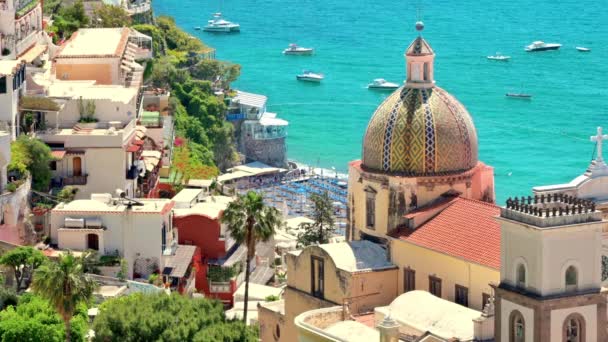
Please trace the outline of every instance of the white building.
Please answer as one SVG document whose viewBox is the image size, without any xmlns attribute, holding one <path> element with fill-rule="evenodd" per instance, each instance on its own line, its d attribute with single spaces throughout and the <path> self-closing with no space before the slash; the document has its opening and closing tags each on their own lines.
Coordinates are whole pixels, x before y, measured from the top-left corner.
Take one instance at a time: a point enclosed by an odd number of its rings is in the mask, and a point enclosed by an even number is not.
<svg viewBox="0 0 608 342">
<path fill-rule="evenodd" d="M 128 201 L 130 200 L 112 198 L 111 194 L 93 194 L 90 199 L 82 200 L 75 200 L 67 204 L 61 203 L 51 211 L 51 225 L 50 229 L 51 243 L 57 245 L 59 249 L 68 249 L 78 251 L 90 249 L 99 251 L 99 255 L 118 255 L 126 260 L 128 267 L 128 278 L 132 279 L 134 275 L 145 278 L 150 274 L 158 270 L 163 270 L 165 265 L 164 257 L 174 255 L 177 247 L 177 233 L 172 224 L 172 214 L 173 202 L 166 199 Z"/>
<path fill-rule="evenodd" d="M 25 63 L 15 60 L 0 60 L 0 129 L 10 132 L 13 140 L 19 132 L 19 99 L 25 92 L 26 87 L 25 74 Z"/>
<path fill-rule="evenodd" d="M 137 114 L 140 110 L 141 104 L 138 100 L 138 89 L 114 85 L 96 85 L 91 81 L 56 81 L 47 86 L 47 96 L 54 101 L 57 106 L 54 110 L 35 108 L 22 108 L 35 114 L 37 123 L 36 136 L 50 146 L 56 159 L 51 166 L 53 173 L 53 187 L 60 187 L 68 185 L 78 187 L 77 198 L 89 198 L 92 193 L 102 193 L 122 189 L 128 196 L 139 197 L 137 179 L 145 174 L 146 166 L 142 158 L 144 128 L 137 128 L 136 123 Z"/>
<path fill-rule="evenodd" d="M 0 0 L 0 59 L 16 59 L 34 47 L 43 37 L 42 19 L 43 15 L 42 10 L 42 4 L 40 0 Z"/>
<path fill-rule="evenodd" d="M 549 341 L 560 342 L 607 341 L 606 292 L 602 287 L 602 235 L 608 228 L 607 221 L 602 219 L 602 213 L 595 208 L 595 204 L 591 201 L 557 193 L 549 196 L 522 197 L 508 200 L 498 219 L 501 225 L 501 255 L 500 284 L 495 287 L 496 302 L 495 339 L 499 342 Z"/>
<path fill-rule="evenodd" d="M 285 140 L 287 135 L 288 121 L 278 118 L 276 113 L 267 112 L 267 97 L 262 95 L 255 94 L 239 91 L 237 91 L 237 95 L 231 99 L 231 104 L 226 119 L 234 124 L 237 132 L 239 152 L 243 153 L 249 160 L 259 161 L 273 166 L 284 167 L 286 164 L 286 147 Z"/>
</svg>

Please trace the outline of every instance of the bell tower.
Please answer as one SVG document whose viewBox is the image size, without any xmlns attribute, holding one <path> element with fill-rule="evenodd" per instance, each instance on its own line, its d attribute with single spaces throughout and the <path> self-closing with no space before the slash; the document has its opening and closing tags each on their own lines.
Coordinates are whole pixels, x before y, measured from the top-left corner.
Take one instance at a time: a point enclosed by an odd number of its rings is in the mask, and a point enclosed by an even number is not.
<svg viewBox="0 0 608 342">
<path fill-rule="evenodd" d="M 423 39 L 421 33 L 424 28 L 424 24 L 420 21 L 416 23 L 416 29 L 419 33 L 419 35 L 410 45 L 407 49 L 404 56 L 406 60 L 406 64 L 407 68 L 406 73 L 407 77 L 405 86 L 408 88 L 426 89 L 435 87 L 435 83 L 433 71 L 435 54 L 433 50 L 424 38 Z"/>
<path fill-rule="evenodd" d="M 596 210 L 593 202 L 557 193 L 509 199 L 498 218 L 501 225 L 501 282 L 495 288 L 495 341 L 500 342 L 569 342 L 606 341 L 608 337 L 605 328 L 607 311 L 605 294 L 601 288 L 602 231 L 607 227 L 607 221 L 603 220 L 601 212 Z"/>
</svg>

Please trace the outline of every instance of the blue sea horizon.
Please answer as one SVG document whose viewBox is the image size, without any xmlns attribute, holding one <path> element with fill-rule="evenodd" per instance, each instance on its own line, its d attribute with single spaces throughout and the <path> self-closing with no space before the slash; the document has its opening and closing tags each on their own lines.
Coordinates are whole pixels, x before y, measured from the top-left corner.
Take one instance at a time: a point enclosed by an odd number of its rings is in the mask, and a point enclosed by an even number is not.
<svg viewBox="0 0 608 342">
<path fill-rule="evenodd" d="M 407 2 L 347 0 L 262 1 L 224 0 L 221 10 L 226 18 L 241 25 L 241 33 L 226 35 L 210 34 L 193 29 L 204 24 L 218 8 L 220 2 L 154 0 L 155 15 L 173 15 L 178 25 L 217 50 L 217 58 L 242 64 L 242 75 L 233 87 L 269 96 L 268 110 L 289 121 L 288 158 L 308 165 L 347 172 L 348 162 L 360 158 L 362 139 L 368 122 L 375 109 L 388 94 L 367 90 L 366 85 L 377 77 L 400 83 L 405 77 L 404 51 L 417 34 L 413 25 L 420 16 L 426 24 L 423 34 L 436 52 L 435 73 L 437 85 L 448 91 L 464 104 L 473 117 L 479 138 L 479 159 L 495 168 L 497 202 L 501 203 L 509 196 L 528 195 L 533 186 L 568 182 L 585 171 L 593 155 L 594 145 L 589 139 L 599 125 L 608 127 L 608 89 L 606 85 L 608 46 L 608 13 L 601 3 L 584 1 L 518 0 L 507 2 L 465 0 L 458 2 L 444 0 Z M 564 44 L 558 52 L 526 53 L 523 48 L 535 40 Z M 304 69 L 311 69 L 326 74 L 321 85 L 304 84 L 295 80 L 295 75 Z M 285 56 L 281 52 L 290 42 L 316 49 L 314 56 Z M 533 94 L 532 100 L 507 99 L 504 93 L 522 91 Z M 512 56 L 509 62 L 489 61 L 486 57 L 497 52 Z M 576 46 L 590 47 L 591 53 L 578 53 Z"/>
</svg>

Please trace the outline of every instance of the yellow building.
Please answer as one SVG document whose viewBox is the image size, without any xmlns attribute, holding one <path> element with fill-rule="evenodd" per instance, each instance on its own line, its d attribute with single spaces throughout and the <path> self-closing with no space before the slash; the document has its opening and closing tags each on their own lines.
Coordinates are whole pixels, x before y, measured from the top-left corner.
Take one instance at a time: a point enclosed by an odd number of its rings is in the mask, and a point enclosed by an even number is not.
<svg viewBox="0 0 608 342">
<path fill-rule="evenodd" d="M 262 341 L 296 341 L 296 332 L 294 324 L 295 317 L 304 312 L 315 309 L 341 305 L 351 314 L 356 314 L 373 311 L 375 307 L 389 304 L 397 295 L 397 268 L 389 261 L 386 249 L 379 245 L 368 241 L 353 241 L 306 247 L 304 250 L 291 252 L 286 255 L 288 274 L 288 280 L 284 295 L 284 307 L 280 304 L 262 304 L 259 309 L 260 331 Z"/>
<path fill-rule="evenodd" d="M 479 311 L 492 295 L 491 282 L 500 282 L 500 228 L 495 218 L 501 211 L 494 204 L 494 188 L 493 169 L 478 160 L 477 133 L 471 117 L 463 105 L 447 92 L 436 86 L 433 76 L 435 54 L 429 44 L 419 35 L 406 50 L 407 79 L 404 86 L 396 90 L 377 108 L 368 125 L 364 138 L 362 161 L 352 161 L 349 166 L 349 227 L 346 234 L 350 243 L 310 247 L 289 257 L 287 263 L 288 286 L 285 292 L 283 315 L 280 308 L 260 308 L 261 337 L 263 341 L 296 341 L 294 319 L 307 311 L 341 305 L 344 299 L 357 298 L 349 301 L 350 312 L 342 315 L 345 320 L 388 304 L 401 294 L 415 290 L 428 291 L 436 296 Z M 390 269 L 370 267 L 372 271 L 359 272 L 357 268 L 344 268 L 343 263 L 344 253 L 338 250 L 366 243 L 365 247 L 388 251 Z M 318 297 L 315 286 L 318 282 L 318 261 L 322 261 L 324 293 Z M 420 30 L 424 27 L 420 22 L 416 28 Z"/>
</svg>

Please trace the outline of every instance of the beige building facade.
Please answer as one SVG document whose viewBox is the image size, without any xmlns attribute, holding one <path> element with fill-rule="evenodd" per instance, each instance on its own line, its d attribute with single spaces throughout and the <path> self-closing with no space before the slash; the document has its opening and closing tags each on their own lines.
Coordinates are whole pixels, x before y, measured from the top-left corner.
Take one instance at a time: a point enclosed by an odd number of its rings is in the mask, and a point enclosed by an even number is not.
<svg viewBox="0 0 608 342">
<path fill-rule="evenodd" d="M 117 255 L 127 260 L 128 272 L 128 278 L 146 278 L 149 274 L 164 268 L 163 257 L 166 250 L 171 250 L 172 246 L 177 246 L 177 233 L 172 224 L 172 213 L 173 203 L 169 200 L 140 200 L 132 201 L 120 198 L 114 198 L 108 193 L 91 195 L 91 199 L 75 200 L 69 203 L 61 203 L 51 211 L 50 237 L 52 243 L 57 245 L 59 249 L 68 249 L 78 251 L 83 251 L 88 249 L 97 250 L 100 255 Z"/>
<path fill-rule="evenodd" d="M 601 286 L 601 276 L 602 236 L 607 224 L 601 212 L 597 211 L 593 202 L 566 195 L 543 197 L 509 199 L 498 219 L 501 225 L 501 282 L 496 288 L 496 341 L 550 341 L 561 342 L 604 341 L 608 339 L 606 327 L 607 321 L 606 293 Z"/>
</svg>

